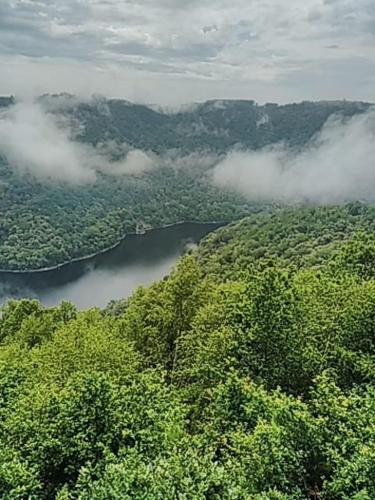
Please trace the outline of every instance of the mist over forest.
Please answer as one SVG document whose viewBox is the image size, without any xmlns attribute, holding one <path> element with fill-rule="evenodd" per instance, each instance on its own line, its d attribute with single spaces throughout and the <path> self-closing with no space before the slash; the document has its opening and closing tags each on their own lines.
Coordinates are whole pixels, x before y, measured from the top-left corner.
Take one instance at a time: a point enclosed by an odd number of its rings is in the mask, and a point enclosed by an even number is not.
<svg viewBox="0 0 375 500">
<path fill-rule="evenodd" d="M 147 0 L 68 0 L 62 1 L 0 0 L 0 500 L 375 500 L 375 0 Z"/>
<path fill-rule="evenodd" d="M 359 200 L 374 200 L 374 111 L 369 103 L 339 101 L 329 102 L 305 102 L 287 105 L 268 104 L 260 106 L 253 101 L 215 100 L 170 111 L 98 96 L 83 100 L 68 94 L 42 96 L 34 100 L 24 101 L 2 98 L 0 116 L 0 156 L 2 208 L 4 214 L 0 228 L 0 268 L 22 270 L 44 268 L 97 252 L 111 246 L 140 224 L 156 227 L 180 221 L 233 221 L 273 203 L 335 204 Z"/>
</svg>

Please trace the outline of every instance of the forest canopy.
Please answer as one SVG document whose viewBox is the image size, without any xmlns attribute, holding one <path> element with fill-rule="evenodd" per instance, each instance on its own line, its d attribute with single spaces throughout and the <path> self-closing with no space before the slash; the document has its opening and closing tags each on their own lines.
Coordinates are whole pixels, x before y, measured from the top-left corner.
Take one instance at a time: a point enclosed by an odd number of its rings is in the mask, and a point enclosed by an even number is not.
<svg viewBox="0 0 375 500">
<path fill-rule="evenodd" d="M 47 310 L 34 300 L 10 301 L 2 310 L 0 322 L 0 496 L 5 499 L 264 499 L 344 499 L 369 500 L 375 498 L 375 251 L 373 207 L 355 203 L 344 208 L 298 209 L 254 216 L 210 234 L 196 251 L 182 258 L 168 278 L 147 288 L 139 288 L 130 299 L 111 303 L 103 310 L 96 309 L 80 312 L 69 302 Z"/>
</svg>

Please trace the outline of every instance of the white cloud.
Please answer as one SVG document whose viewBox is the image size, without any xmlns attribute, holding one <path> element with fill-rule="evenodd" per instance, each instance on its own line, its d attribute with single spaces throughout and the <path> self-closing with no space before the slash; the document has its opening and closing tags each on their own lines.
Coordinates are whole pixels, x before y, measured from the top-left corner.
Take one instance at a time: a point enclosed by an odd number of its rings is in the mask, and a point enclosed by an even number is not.
<svg viewBox="0 0 375 500">
<path fill-rule="evenodd" d="M 216 185 L 238 191 L 252 200 L 273 201 L 309 201 L 331 203 L 362 199 L 375 200 L 375 110 L 371 110 L 368 114 L 351 118 L 347 123 L 337 118 L 329 120 L 317 137 L 301 152 L 295 153 L 279 145 L 279 146 L 258 151 L 239 151 L 230 153 L 225 159 L 216 166 L 213 172 L 213 180 Z"/>
<path fill-rule="evenodd" d="M 36 104 L 23 104 L 16 105 L 4 113 L 0 120 L 0 149 L 5 155 L 11 165 L 23 172 L 29 172 L 39 178 L 55 179 L 61 181 L 67 180 L 75 182 L 89 182 L 95 180 L 95 174 L 90 165 L 90 155 L 85 146 L 69 140 L 67 131 L 58 127 L 52 116 L 47 114 Z"/>
<path fill-rule="evenodd" d="M 44 109 L 39 104 L 22 102 L 0 113 L 0 151 L 7 159 L 10 165 L 21 173 L 28 173 L 38 178 L 61 182 L 76 183 L 84 183 L 96 181 L 96 174 L 99 170 L 104 173 L 116 175 L 138 175 L 153 168 L 156 160 L 143 151 L 137 150 L 131 150 L 125 145 L 118 145 L 116 153 L 120 153 L 120 157 L 125 154 L 124 158 L 112 162 L 110 145 L 104 145 L 100 148 L 96 149 L 89 145 L 78 142 L 72 139 L 70 135 L 71 130 Z"/>
<path fill-rule="evenodd" d="M 127 154 L 124 160 L 120 160 L 115 162 L 112 162 L 106 165 L 106 172 L 115 175 L 139 175 L 145 172 L 152 170 L 156 162 L 156 158 L 152 159 L 150 155 L 140 150 L 130 150 Z"/>
</svg>

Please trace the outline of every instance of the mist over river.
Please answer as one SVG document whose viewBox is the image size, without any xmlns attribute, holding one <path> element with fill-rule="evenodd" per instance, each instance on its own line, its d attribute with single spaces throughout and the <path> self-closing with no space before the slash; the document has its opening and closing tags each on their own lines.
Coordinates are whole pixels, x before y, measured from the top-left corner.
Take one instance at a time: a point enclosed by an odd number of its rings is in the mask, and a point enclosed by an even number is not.
<svg viewBox="0 0 375 500">
<path fill-rule="evenodd" d="M 82 309 L 94 306 L 104 307 L 109 301 L 130 296 L 139 285 L 146 286 L 166 276 L 171 270 L 178 259 L 192 244 L 196 244 L 207 234 L 217 228 L 220 224 L 183 223 L 164 228 L 152 230 L 143 235 L 129 235 L 115 248 L 87 260 L 68 264 L 58 269 L 44 272 L 15 274 L 7 273 L 0 273 L 0 303 L 4 303 L 8 298 L 38 298 L 45 306 L 53 306 L 64 300 L 72 302 Z"/>
</svg>

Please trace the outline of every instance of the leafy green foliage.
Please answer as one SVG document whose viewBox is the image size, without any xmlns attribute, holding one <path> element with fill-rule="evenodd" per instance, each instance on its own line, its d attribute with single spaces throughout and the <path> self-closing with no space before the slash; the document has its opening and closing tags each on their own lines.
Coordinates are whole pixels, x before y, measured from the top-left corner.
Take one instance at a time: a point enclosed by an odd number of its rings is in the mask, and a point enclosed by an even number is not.
<svg viewBox="0 0 375 500">
<path fill-rule="evenodd" d="M 311 266 L 319 266 L 333 256 L 341 243 L 362 230 L 366 233 L 361 238 L 360 234 L 350 243 L 350 247 L 341 256 L 341 269 L 356 266 L 364 274 L 373 272 L 373 248 L 370 248 L 369 243 L 373 246 L 373 236 L 369 236 L 375 231 L 375 206 L 358 203 L 350 203 L 344 206 L 324 207 L 308 207 L 281 209 L 253 215 L 223 228 L 207 236 L 200 246 L 199 256 L 203 267 L 208 273 L 221 275 L 224 271 L 227 276 L 239 275 L 242 270 L 259 259 L 275 258 L 279 260 L 279 264 L 287 265 L 292 263 L 298 267 Z M 360 260 L 365 248 L 368 255 L 363 255 L 364 263 Z"/>
<path fill-rule="evenodd" d="M 375 495 L 375 282 L 373 272 L 372 206 L 356 208 L 304 209 L 259 216 L 225 228 L 208 237 L 195 254 L 185 256 L 168 278 L 146 289 L 140 288 L 129 300 L 111 304 L 107 309 L 79 312 L 68 303 L 46 310 L 37 301 L 13 301 L 3 308 L 0 320 L 0 496 L 5 499 L 187 499 L 276 500 L 324 499 L 372 499 Z M 297 223 L 305 229 L 303 259 L 280 251 L 277 235 L 286 221 L 290 242 L 298 238 Z M 252 241 L 260 241 L 270 259 L 256 258 Z M 330 236 L 322 259 L 322 242 L 317 236 L 319 232 Z M 347 231 L 342 233 L 340 215 L 346 217 Z M 273 237 L 265 241 L 264 222 Z M 233 251 L 235 259 L 225 259 Z"/>
</svg>

